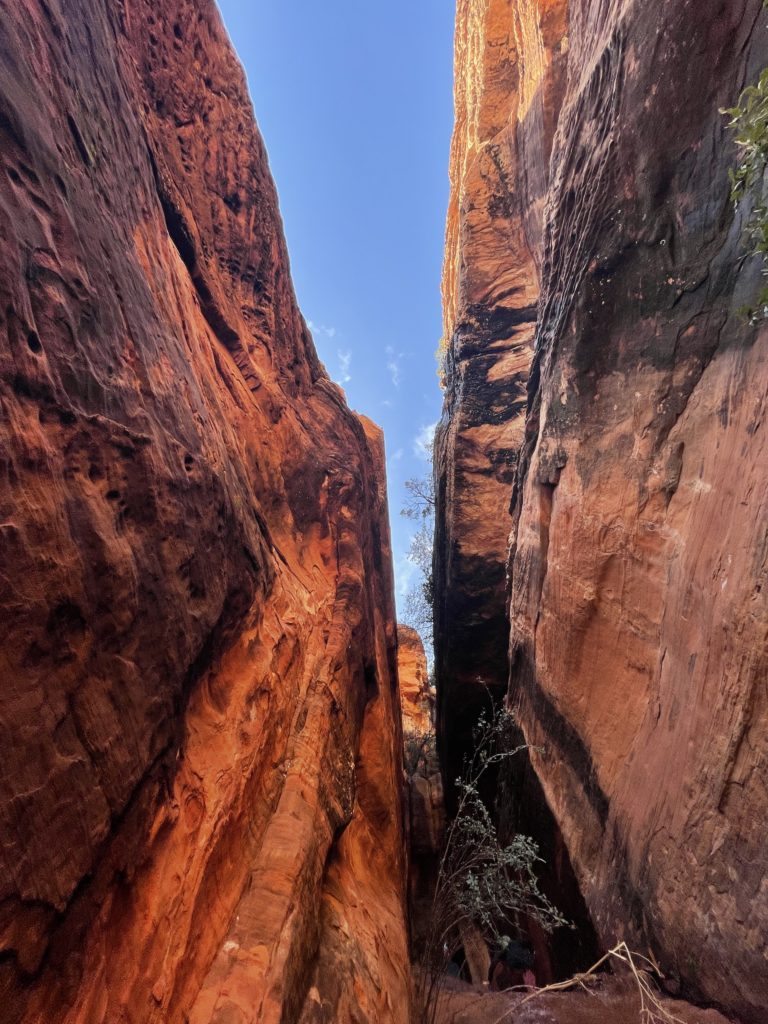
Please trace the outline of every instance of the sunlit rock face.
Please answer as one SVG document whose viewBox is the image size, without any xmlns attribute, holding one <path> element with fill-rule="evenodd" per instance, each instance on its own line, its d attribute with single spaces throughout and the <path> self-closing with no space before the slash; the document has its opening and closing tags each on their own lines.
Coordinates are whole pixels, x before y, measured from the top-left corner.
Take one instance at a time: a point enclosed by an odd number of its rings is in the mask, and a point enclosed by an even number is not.
<svg viewBox="0 0 768 1024">
<path fill-rule="evenodd" d="M 510 496 L 523 436 L 527 385 L 539 294 L 534 239 L 539 237 L 548 161 L 557 110 L 563 90 L 567 44 L 564 0 L 547 3 L 541 27 L 534 17 L 536 4 L 499 0 L 458 0 L 455 47 L 455 123 L 450 162 L 451 187 L 443 280 L 445 403 L 435 445 L 436 498 L 435 643 L 440 744 L 450 779 L 458 774 L 474 723 L 489 690 L 497 695 L 506 690 L 508 633 L 505 605 L 505 569 L 511 525 Z"/>
<path fill-rule="evenodd" d="M 501 534 L 512 525 L 509 560 L 510 698 L 532 749 L 531 759 L 563 837 L 600 938 L 607 945 L 620 938 L 652 952 L 689 995 L 709 1000 L 747 1021 L 762 1021 L 768 996 L 764 941 L 768 920 L 765 841 L 767 716 L 766 565 L 768 331 L 749 326 L 741 312 L 760 288 L 760 262 L 744 258 L 743 218 L 729 203 L 728 169 L 738 158 L 722 113 L 768 63 L 768 19 L 760 0 L 645 3 L 638 0 L 572 0 L 568 8 L 526 0 L 480 0 L 459 7 L 456 86 L 502 114 L 495 138 L 507 139 L 506 188 L 520 214 L 514 233 L 490 211 L 491 145 L 459 163 L 478 173 L 455 177 L 448 229 L 447 313 L 450 336 L 445 414 L 438 443 L 437 652 L 440 719 L 449 760 L 475 676 L 504 681 L 499 647 L 503 610 L 490 583 L 505 547 Z M 528 373 L 528 409 L 517 391 L 500 404 L 518 438 L 505 484 L 475 440 L 493 427 L 498 381 L 506 379 L 504 342 L 473 337 L 463 318 L 472 301 L 499 302 L 523 296 L 531 317 L 512 339 L 536 351 Z M 460 102 L 454 154 L 469 152 Z M 504 76 L 489 73 L 507 46 Z M 483 472 L 468 473 L 468 451 Z M 512 519 L 500 524 L 511 499 Z"/>
<path fill-rule="evenodd" d="M 434 706 L 434 696 L 430 683 L 426 656 L 422 640 L 418 632 L 409 626 L 397 624 L 398 650 L 398 665 L 403 723 L 404 730 L 419 735 L 430 733 L 433 729 Z"/>
<path fill-rule="evenodd" d="M 91 1024 L 406 1020 L 408 995 L 401 754 L 394 612 L 381 435 L 350 412 L 321 367 L 295 302 L 273 185 L 240 70 L 212 2 L 184 0 L 28 4 L 10 0 L 0 18 L 0 723 L 0 1002 L 4 1024 Z"/>
</svg>

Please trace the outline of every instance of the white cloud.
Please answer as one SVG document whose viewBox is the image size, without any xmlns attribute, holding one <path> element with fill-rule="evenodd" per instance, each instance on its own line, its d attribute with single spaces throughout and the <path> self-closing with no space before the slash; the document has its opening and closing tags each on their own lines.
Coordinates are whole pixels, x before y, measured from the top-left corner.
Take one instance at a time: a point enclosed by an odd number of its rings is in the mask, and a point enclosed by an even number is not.
<svg viewBox="0 0 768 1024">
<path fill-rule="evenodd" d="M 387 457 L 387 474 L 388 482 L 391 482 L 396 473 L 396 468 L 402 460 L 404 453 L 404 448 L 400 448 Z M 390 494 L 390 501 L 394 497 Z"/>
<path fill-rule="evenodd" d="M 402 554 L 395 560 L 395 572 L 397 596 L 403 601 L 406 597 L 411 586 L 415 575 L 418 571 L 417 565 L 408 558 L 407 554 Z M 409 546 L 411 538 L 409 538 Z"/>
<path fill-rule="evenodd" d="M 335 327 L 331 326 L 329 327 L 319 324 L 314 323 L 312 320 L 308 320 L 307 325 L 313 334 L 322 335 L 332 340 L 335 337 L 337 332 Z"/>
<path fill-rule="evenodd" d="M 403 353 L 396 353 L 391 345 L 386 347 L 387 362 L 386 366 L 391 378 L 393 385 L 399 389 L 400 377 L 400 363 Z"/>
<path fill-rule="evenodd" d="M 413 442 L 413 450 L 415 455 L 419 458 L 425 461 L 430 461 L 431 457 L 431 450 L 434 439 L 437 422 L 425 426 L 420 429 Z"/>
<path fill-rule="evenodd" d="M 351 350 L 337 350 L 337 356 L 339 361 L 340 373 L 340 383 L 345 384 L 351 381 L 350 369 L 352 354 Z"/>
<path fill-rule="evenodd" d="M 388 399 L 382 399 L 379 405 L 389 408 L 393 407 L 394 404 L 392 400 Z"/>
</svg>

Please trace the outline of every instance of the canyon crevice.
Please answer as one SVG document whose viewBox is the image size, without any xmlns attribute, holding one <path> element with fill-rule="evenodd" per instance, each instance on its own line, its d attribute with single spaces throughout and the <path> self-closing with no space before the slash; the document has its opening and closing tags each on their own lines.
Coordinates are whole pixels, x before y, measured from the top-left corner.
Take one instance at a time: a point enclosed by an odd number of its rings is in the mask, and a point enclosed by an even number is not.
<svg viewBox="0 0 768 1024">
<path fill-rule="evenodd" d="M 768 12 L 759 0 L 457 0 L 454 116 L 444 274 L 444 408 L 435 443 L 434 633 L 436 692 L 418 633 L 396 623 L 384 437 L 327 376 L 296 301 L 275 190 L 244 77 L 213 0 L 3 0 L 0 4 L 0 784 L 0 1001 L 2 1024 L 405 1024 L 412 1016 L 412 964 L 435 916 L 435 883 L 458 778 L 481 709 L 506 702 L 524 752 L 477 783 L 485 840 L 533 837 L 542 892 L 575 927 L 536 933 L 530 906 L 496 920 L 530 940 L 539 983 L 574 974 L 621 940 L 657 966 L 668 993 L 706 1007 L 667 1002 L 683 1020 L 763 1024 L 768 1000 L 768 787 L 768 327 L 744 314 L 764 283 L 764 266 L 746 250 L 749 203 L 733 206 L 729 174 L 739 156 L 724 112 L 768 64 Z M 570 992 L 535 1002 L 480 988 L 503 962 L 467 916 L 435 945 L 457 1018 L 578 1023 L 585 1006 Z M 637 993 L 607 979 L 605 1024 L 620 1020 Z"/>
<path fill-rule="evenodd" d="M 456 112 L 444 282 L 446 399 L 436 442 L 435 638 L 441 751 L 450 779 L 468 743 L 467 715 L 482 699 L 482 685 L 506 695 L 530 748 L 530 760 L 604 949 L 621 939 L 654 956 L 676 989 L 757 1024 L 768 1006 L 768 896 L 765 845 L 768 652 L 766 590 L 768 467 L 765 430 L 768 330 L 742 313 L 760 291 L 761 260 L 746 258 L 743 210 L 733 212 L 728 174 L 738 155 L 723 113 L 768 62 L 768 21 L 760 0 L 647 3 L 634 0 L 462 0 L 457 7 Z M 518 818 L 520 827 L 540 812 L 533 794 Z"/>
<path fill-rule="evenodd" d="M 412 958 L 417 964 L 430 933 L 432 908 L 446 823 L 442 777 L 436 751 L 434 719 L 434 694 L 430 685 L 426 655 L 421 638 L 414 628 L 398 624 L 398 668 L 402 702 L 402 716 L 405 747 L 405 764 L 410 944 Z"/>
<path fill-rule="evenodd" d="M 213 2 L 135 0 L 84 3 L 5 3 L 0 21 L 0 368 L 3 572 L 0 585 L 0 737 L 0 1002 L 4 1024 L 406 1020 L 409 996 L 400 726 L 393 587 L 381 433 L 351 412 L 320 364 L 295 301 L 274 188 L 243 78 Z"/>
</svg>

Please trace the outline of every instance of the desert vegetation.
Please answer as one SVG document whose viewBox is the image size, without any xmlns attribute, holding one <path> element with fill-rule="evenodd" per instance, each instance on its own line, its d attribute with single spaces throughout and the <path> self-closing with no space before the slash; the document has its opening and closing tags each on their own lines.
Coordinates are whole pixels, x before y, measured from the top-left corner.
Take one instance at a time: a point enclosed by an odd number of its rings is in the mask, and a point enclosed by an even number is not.
<svg viewBox="0 0 768 1024">
<path fill-rule="evenodd" d="M 441 996 L 441 983 L 452 960 L 461 948 L 466 930 L 475 928 L 489 945 L 503 946 L 510 933 L 518 931 L 522 917 L 533 918 L 547 931 L 568 923 L 539 889 L 536 872 L 539 855 L 537 845 L 528 836 L 516 835 L 507 843 L 500 840 L 492 815 L 482 796 L 482 785 L 486 776 L 525 748 L 514 743 L 514 719 L 508 710 L 492 706 L 479 717 L 473 733 L 473 749 L 466 759 L 461 776 L 455 780 L 457 800 L 455 813 L 447 828 L 440 857 L 430 917 L 423 948 L 417 951 L 418 968 L 416 978 L 416 1018 L 419 1024 L 433 1024 L 437 1019 Z"/>
<path fill-rule="evenodd" d="M 408 559 L 416 568 L 416 577 L 406 595 L 402 621 L 418 631 L 426 647 L 431 651 L 433 640 L 433 607 L 434 603 L 433 550 L 435 512 L 435 495 L 431 464 L 429 472 L 422 477 L 408 479 L 405 484 L 409 497 L 400 514 L 417 524 L 416 533 L 412 536 L 407 555 Z"/>
<path fill-rule="evenodd" d="M 764 68 L 756 82 L 743 90 L 736 105 L 723 112 L 730 117 L 729 127 L 733 130 L 739 153 L 739 163 L 730 171 L 731 198 L 737 208 L 746 208 L 748 212 L 745 232 L 748 248 L 747 256 L 759 257 L 763 261 L 762 274 L 768 279 L 768 202 L 765 197 L 764 179 L 768 160 L 768 68 Z M 768 282 L 761 289 L 753 305 L 745 310 L 751 323 L 755 324 L 768 316 Z"/>
</svg>

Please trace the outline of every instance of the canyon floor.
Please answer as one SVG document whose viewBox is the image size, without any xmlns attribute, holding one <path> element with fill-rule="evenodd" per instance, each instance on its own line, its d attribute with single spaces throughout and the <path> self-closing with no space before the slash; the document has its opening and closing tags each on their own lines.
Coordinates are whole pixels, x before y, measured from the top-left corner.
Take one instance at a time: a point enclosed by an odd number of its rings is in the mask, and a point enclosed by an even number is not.
<svg viewBox="0 0 768 1024">
<path fill-rule="evenodd" d="M 643 1007 L 635 985 L 630 981 L 604 976 L 579 991 L 541 993 L 523 1004 L 524 995 L 509 992 L 495 993 L 454 980 L 445 982 L 435 1024 L 653 1024 L 653 1018 L 643 1015 Z M 679 1000 L 661 998 L 664 1010 L 676 1024 L 731 1024 L 730 1020 L 714 1009 L 704 1009 Z"/>
</svg>

